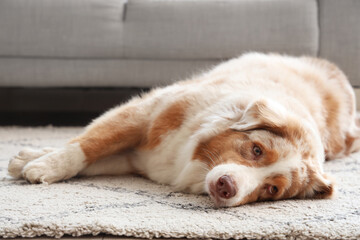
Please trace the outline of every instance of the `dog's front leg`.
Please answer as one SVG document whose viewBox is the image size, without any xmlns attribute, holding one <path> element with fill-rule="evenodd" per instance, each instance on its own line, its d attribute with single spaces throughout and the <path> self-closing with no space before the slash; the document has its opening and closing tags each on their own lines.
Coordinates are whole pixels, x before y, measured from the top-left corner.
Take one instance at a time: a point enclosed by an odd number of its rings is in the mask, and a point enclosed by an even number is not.
<svg viewBox="0 0 360 240">
<path fill-rule="evenodd" d="M 88 166 L 98 160 L 112 155 L 130 150 L 137 147 L 143 140 L 147 127 L 148 117 L 148 112 L 144 110 L 142 102 L 134 101 L 112 110 L 97 119 L 85 129 L 84 133 L 72 140 L 62 148 L 57 149 L 39 154 L 31 154 L 35 151 L 29 150 L 20 152 L 19 155 L 14 157 L 9 164 L 9 174 L 14 177 L 22 177 L 32 183 L 51 183 L 70 178 L 76 175 Z M 148 105 L 144 108 L 151 110 Z M 35 157 L 31 159 L 30 155 Z"/>
</svg>

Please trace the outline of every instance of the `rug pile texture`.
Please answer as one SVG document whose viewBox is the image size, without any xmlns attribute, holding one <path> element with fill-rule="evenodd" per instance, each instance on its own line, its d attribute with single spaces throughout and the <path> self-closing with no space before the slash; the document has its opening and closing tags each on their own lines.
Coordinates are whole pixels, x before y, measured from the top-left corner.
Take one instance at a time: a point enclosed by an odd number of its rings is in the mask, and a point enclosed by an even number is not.
<svg viewBox="0 0 360 240">
<path fill-rule="evenodd" d="M 7 176 L 7 166 L 9 158 L 25 147 L 41 148 L 47 146 L 60 147 L 70 138 L 78 134 L 81 128 L 57 128 L 53 127 L 33 128 L 3 127 L 0 132 L 0 237 L 22 237 L 51 236 L 60 237 L 66 234 L 77 236 L 89 234 L 96 235 L 102 233 L 122 236 L 145 237 L 201 238 L 238 239 L 244 238 L 253 239 L 306 239 L 310 238 L 325 239 L 360 239 L 360 154 L 354 154 L 346 158 L 325 163 L 325 170 L 334 176 L 338 183 L 338 193 L 336 198 L 331 200 L 292 200 L 251 204 L 239 207 L 215 209 L 207 196 L 200 196 L 175 192 L 169 186 L 159 185 L 137 176 L 124 176 L 77 178 L 50 185 L 30 185 L 22 180 L 14 180 Z"/>
</svg>

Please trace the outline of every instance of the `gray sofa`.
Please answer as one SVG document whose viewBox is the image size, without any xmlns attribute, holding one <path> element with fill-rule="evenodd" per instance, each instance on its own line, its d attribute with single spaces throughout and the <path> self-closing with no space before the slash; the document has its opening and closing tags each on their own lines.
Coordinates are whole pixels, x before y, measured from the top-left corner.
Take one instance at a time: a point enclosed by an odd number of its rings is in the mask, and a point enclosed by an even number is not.
<svg viewBox="0 0 360 240">
<path fill-rule="evenodd" d="M 360 86 L 360 0 L 127 0 L 0 0 L 0 112 L 89 111 L 100 111 L 116 102 L 124 100 L 138 91 L 173 82 L 201 71 L 219 62 L 249 51 L 276 52 L 294 55 L 307 55 L 324 57 L 338 64 L 346 73 L 354 86 Z"/>
</svg>

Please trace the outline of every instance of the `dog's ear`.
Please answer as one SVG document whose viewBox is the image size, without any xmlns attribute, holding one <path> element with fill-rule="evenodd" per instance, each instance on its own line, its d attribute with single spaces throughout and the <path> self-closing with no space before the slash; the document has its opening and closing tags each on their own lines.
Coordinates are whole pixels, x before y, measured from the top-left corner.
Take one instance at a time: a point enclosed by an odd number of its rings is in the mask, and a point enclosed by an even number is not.
<svg viewBox="0 0 360 240">
<path fill-rule="evenodd" d="M 285 127 L 287 119 L 287 113 L 284 107 L 277 103 L 268 99 L 261 99 L 253 102 L 248 105 L 244 111 L 239 121 L 238 121 L 231 126 L 232 129 L 240 131 L 245 131 L 257 129 L 263 129 L 275 131 L 279 134 L 284 134 L 281 132 L 285 129 L 282 128 Z"/>
<path fill-rule="evenodd" d="M 269 99 L 260 99 L 249 104 L 243 113 L 239 121 L 235 122 L 230 128 L 237 131 L 245 131 L 258 130 L 260 129 L 269 131 L 277 135 L 287 139 L 292 142 L 298 140 L 302 139 L 307 141 L 307 135 L 303 125 L 306 123 L 300 123 L 292 113 L 280 104 Z"/>
<path fill-rule="evenodd" d="M 310 188 L 311 186 L 309 197 L 312 198 L 321 199 L 325 199 L 333 197 L 336 191 L 335 189 L 336 187 L 335 180 L 330 176 L 325 174 L 319 173 L 318 173 L 316 174 L 310 178 L 311 184 Z"/>
</svg>

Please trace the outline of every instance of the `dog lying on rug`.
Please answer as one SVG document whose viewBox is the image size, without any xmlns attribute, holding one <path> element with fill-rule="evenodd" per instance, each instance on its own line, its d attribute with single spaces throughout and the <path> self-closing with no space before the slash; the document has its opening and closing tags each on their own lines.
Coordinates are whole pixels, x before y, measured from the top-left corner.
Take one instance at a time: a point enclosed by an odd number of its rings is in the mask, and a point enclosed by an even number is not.
<svg viewBox="0 0 360 240">
<path fill-rule="evenodd" d="M 323 172 L 323 161 L 344 156 L 360 149 L 359 129 L 356 123 L 355 99 L 353 91 L 344 74 L 334 65 L 324 60 L 306 57 L 297 58 L 272 54 L 250 53 L 223 63 L 210 71 L 186 81 L 179 82 L 164 88 L 155 89 L 107 112 L 91 123 L 80 136 L 74 138 L 65 146 L 59 149 L 45 148 L 40 150 L 24 149 L 10 161 L 8 170 L 10 175 L 16 178 L 23 178 L 32 183 L 53 183 L 79 175 L 85 176 L 136 173 L 158 182 L 174 186 L 175 190 L 209 194 L 216 206 L 236 206 L 257 201 L 274 200 L 294 198 L 330 198 L 335 191 L 333 180 Z"/>
</svg>

